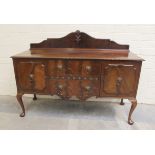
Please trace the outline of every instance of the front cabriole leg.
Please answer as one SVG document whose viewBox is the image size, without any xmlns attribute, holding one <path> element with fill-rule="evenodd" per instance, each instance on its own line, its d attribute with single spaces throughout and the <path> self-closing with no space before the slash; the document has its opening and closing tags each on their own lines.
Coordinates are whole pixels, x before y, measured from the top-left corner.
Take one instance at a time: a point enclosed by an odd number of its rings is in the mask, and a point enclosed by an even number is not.
<svg viewBox="0 0 155 155">
<path fill-rule="evenodd" d="M 137 105 L 137 100 L 135 99 L 129 99 L 130 103 L 131 101 L 131 106 L 128 118 L 128 123 L 129 125 L 133 125 L 134 123 L 131 118 L 132 114 L 135 109 Z"/>
<path fill-rule="evenodd" d="M 25 115 L 25 108 L 23 103 L 22 96 L 25 94 L 21 93 L 17 93 L 17 96 L 16 97 L 21 107 L 22 111 L 22 114 L 21 112 L 20 117 L 24 117 Z"/>
</svg>

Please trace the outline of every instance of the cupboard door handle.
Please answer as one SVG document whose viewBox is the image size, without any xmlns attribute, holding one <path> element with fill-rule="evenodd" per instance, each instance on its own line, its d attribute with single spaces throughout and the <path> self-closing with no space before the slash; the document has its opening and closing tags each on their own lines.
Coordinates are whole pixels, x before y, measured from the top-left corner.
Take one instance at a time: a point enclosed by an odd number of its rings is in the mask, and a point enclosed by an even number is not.
<svg viewBox="0 0 155 155">
<path fill-rule="evenodd" d="M 91 90 L 91 86 L 87 86 L 84 88 L 88 91 Z"/>
<path fill-rule="evenodd" d="M 31 81 L 34 79 L 34 74 L 30 74 L 29 77 Z"/>
<path fill-rule="evenodd" d="M 118 77 L 116 82 L 116 86 L 117 94 L 120 94 L 120 90 L 123 78 L 122 77 Z"/>
<path fill-rule="evenodd" d="M 118 84 L 119 83 L 122 81 L 122 77 L 118 77 L 117 80 Z"/>
</svg>

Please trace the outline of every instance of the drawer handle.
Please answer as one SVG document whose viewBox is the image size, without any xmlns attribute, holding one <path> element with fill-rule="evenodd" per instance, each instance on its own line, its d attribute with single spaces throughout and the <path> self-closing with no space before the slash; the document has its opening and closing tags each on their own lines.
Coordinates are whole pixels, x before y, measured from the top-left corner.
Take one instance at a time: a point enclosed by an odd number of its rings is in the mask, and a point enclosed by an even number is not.
<svg viewBox="0 0 155 155">
<path fill-rule="evenodd" d="M 84 88 L 88 91 L 91 90 L 91 86 L 87 86 Z"/>
<path fill-rule="evenodd" d="M 58 66 L 57 64 L 57 68 L 60 70 L 64 69 L 63 68 L 63 66 L 59 64 Z"/>
<path fill-rule="evenodd" d="M 79 77 L 77 78 L 80 80 L 83 78 Z"/>
<path fill-rule="evenodd" d="M 63 89 L 63 85 L 59 84 L 61 85 L 58 85 L 58 87 L 59 89 Z"/>
<path fill-rule="evenodd" d="M 86 70 L 89 71 L 91 71 L 92 67 L 91 69 L 91 66 L 86 66 Z"/>
</svg>

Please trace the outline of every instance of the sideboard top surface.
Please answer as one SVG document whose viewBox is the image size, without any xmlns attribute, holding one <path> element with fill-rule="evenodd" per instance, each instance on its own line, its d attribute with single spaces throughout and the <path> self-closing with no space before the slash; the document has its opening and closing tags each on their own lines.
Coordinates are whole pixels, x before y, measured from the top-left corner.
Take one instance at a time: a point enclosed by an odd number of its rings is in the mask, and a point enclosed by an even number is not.
<svg viewBox="0 0 155 155">
<path fill-rule="evenodd" d="M 64 53 L 62 54 L 61 52 L 55 53 L 54 52 L 49 54 L 31 54 L 31 50 L 30 50 L 23 52 L 16 55 L 12 56 L 12 58 L 34 58 L 38 59 L 36 58 L 51 59 L 82 59 L 99 60 L 132 60 L 137 61 L 141 61 L 145 60 L 139 57 L 135 54 L 131 52 L 130 51 L 127 57 L 125 56 L 117 56 L 107 55 L 100 53 L 92 52 L 80 54 L 76 53 L 78 54 L 72 53 Z"/>
</svg>

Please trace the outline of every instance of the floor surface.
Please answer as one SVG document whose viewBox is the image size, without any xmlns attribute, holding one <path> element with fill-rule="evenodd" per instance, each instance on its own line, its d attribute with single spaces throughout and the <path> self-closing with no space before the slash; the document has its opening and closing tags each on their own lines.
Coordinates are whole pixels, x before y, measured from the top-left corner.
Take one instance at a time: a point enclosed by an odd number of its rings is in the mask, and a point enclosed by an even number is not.
<svg viewBox="0 0 155 155">
<path fill-rule="evenodd" d="M 127 118 L 130 107 L 130 103 L 127 103 L 123 106 L 119 105 L 119 103 L 105 102 L 98 101 L 96 102 L 92 101 L 86 102 L 73 101 L 54 100 L 45 98 L 45 99 L 40 98 L 36 101 L 34 101 L 29 97 L 23 97 L 24 102 L 26 110 L 26 116 L 23 118 L 19 117 L 19 114 L 21 111 L 19 104 L 17 102 L 15 97 L 7 96 L 0 96 L 0 129 L 11 130 L 44 130 L 42 129 L 49 130 L 54 130 L 52 129 L 59 130 L 128 130 L 135 129 L 133 130 L 142 129 L 155 129 L 155 105 L 142 104 L 138 104 L 138 105 L 133 115 L 133 119 L 136 123 L 131 126 L 127 124 Z"/>
</svg>

